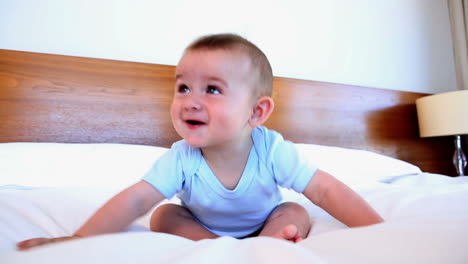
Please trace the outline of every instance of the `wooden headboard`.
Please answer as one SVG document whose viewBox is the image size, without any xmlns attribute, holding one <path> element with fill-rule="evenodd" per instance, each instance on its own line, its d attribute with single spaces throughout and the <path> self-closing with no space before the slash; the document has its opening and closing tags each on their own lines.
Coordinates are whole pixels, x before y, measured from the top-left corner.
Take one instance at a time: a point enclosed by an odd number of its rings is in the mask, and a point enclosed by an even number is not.
<svg viewBox="0 0 468 264">
<path fill-rule="evenodd" d="M 172 99 L 175 67 L 171 66 L 14 51 L 0 49 L 0 142 L 122 143 L 164 146 L 168 147 L 179 138 L 172 127 L 169 115 L 169 108 Z M 295 142 L 310 143 L 370 150 L 413 163 L 425 171 L 450 175 L 456 175 L 451 161 L 452 143 L 451 138 L 419 138 L 415 105 L 415 100 L 425 94 L 283 78 L 274 78 L 274 96 L 276 107 L 266 126 L 282 133 L 285 138 Z"/>
</svg>

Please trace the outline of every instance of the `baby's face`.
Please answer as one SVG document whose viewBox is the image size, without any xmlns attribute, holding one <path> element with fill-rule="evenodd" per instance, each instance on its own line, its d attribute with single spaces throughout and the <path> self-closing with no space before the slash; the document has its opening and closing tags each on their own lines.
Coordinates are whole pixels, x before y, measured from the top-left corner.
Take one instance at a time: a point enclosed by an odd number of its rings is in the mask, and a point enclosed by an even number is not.
<svg viewBox="0 0 468 264">
<path fill-rule="evenodd" d="M 252 129 L 248 122 L 252 114 L 255 101 L 252 97 L 251 65 L 249 59 L 244 55 L 238 52 L 222 50 L 196 50 L 187 52 L 180 61 L 176 71 L 176 79 L 174 99 L 171 108 L 171 114 L 173 125 L 180 136 L 184 138 L 189 145 L 196 147 L 218 147 L 227 146 L 250 137 Z"/>
</svg>

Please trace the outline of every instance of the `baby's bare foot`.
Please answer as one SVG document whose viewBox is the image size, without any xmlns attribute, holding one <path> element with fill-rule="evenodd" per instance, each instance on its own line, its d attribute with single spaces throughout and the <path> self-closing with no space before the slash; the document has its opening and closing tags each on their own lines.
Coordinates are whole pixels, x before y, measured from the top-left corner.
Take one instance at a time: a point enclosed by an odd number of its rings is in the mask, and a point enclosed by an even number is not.
<svg viewBox="0 0 468 264">
<path fill-rule="evenodd" d="M 290 241 L 296 243 L 302 241 L 303 239 L 300 235 L 299 231 L 296 225 L 290 224 L 281 229 L 277 234 L 273 235 L 273 237 L 281 239 Z"/>
</svg>

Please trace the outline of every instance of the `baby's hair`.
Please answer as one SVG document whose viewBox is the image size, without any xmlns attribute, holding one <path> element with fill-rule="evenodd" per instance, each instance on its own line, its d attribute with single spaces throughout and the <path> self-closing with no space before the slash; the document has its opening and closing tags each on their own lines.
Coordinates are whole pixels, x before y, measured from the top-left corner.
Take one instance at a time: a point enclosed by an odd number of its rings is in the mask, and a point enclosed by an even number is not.
<svg viewBox="0 0 468 264">
<path fill-rule="evenodd" d="M 266 56 L 256 45 L 239 35 L 227 33 L 229 34 L 217 34 L 204 36 L 197 39 L 186 48 L 186 52 L 191 51 L 207 49 L 208 50 L 224 49 L 231 50 L 238 50 L 245 53 L 251 61 L 252 66 L 256 73 L 254 93 L 254 97 L 267 96 L 272 96 L 272 83 L 273 79 L 271 66 Z"/>
</svg>

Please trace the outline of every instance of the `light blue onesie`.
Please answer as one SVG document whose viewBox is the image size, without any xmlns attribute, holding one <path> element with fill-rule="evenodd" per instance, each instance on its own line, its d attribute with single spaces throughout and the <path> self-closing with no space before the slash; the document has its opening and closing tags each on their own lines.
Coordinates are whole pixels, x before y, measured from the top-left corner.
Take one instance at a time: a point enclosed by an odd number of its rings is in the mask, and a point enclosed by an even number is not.
<svg viewBox="0 0 468 264">
<path fill-rule="evenodd" d="M 196 220 L 212 232 L 220 236 L 244 237 L 256 231 L 262 227 L 269 214 L 281 203 L 282 199 L 278 185 L 293 189 L 301 194 L 317 170 L 317 169 L 301 158 L 294 144 L 283 139 L 279 133 L 260 126 L 252 132 L 253 145 L 240 181 L 234 190 L 226 189 L 213 173 L 202 155 L 200 149 L 191 147 L 183 140 L 176 142 L 153 166 L 143 179 L 151 184 L 170 200 L 177 193 L 183 205 L 191 211 Z"/>
</svg>

